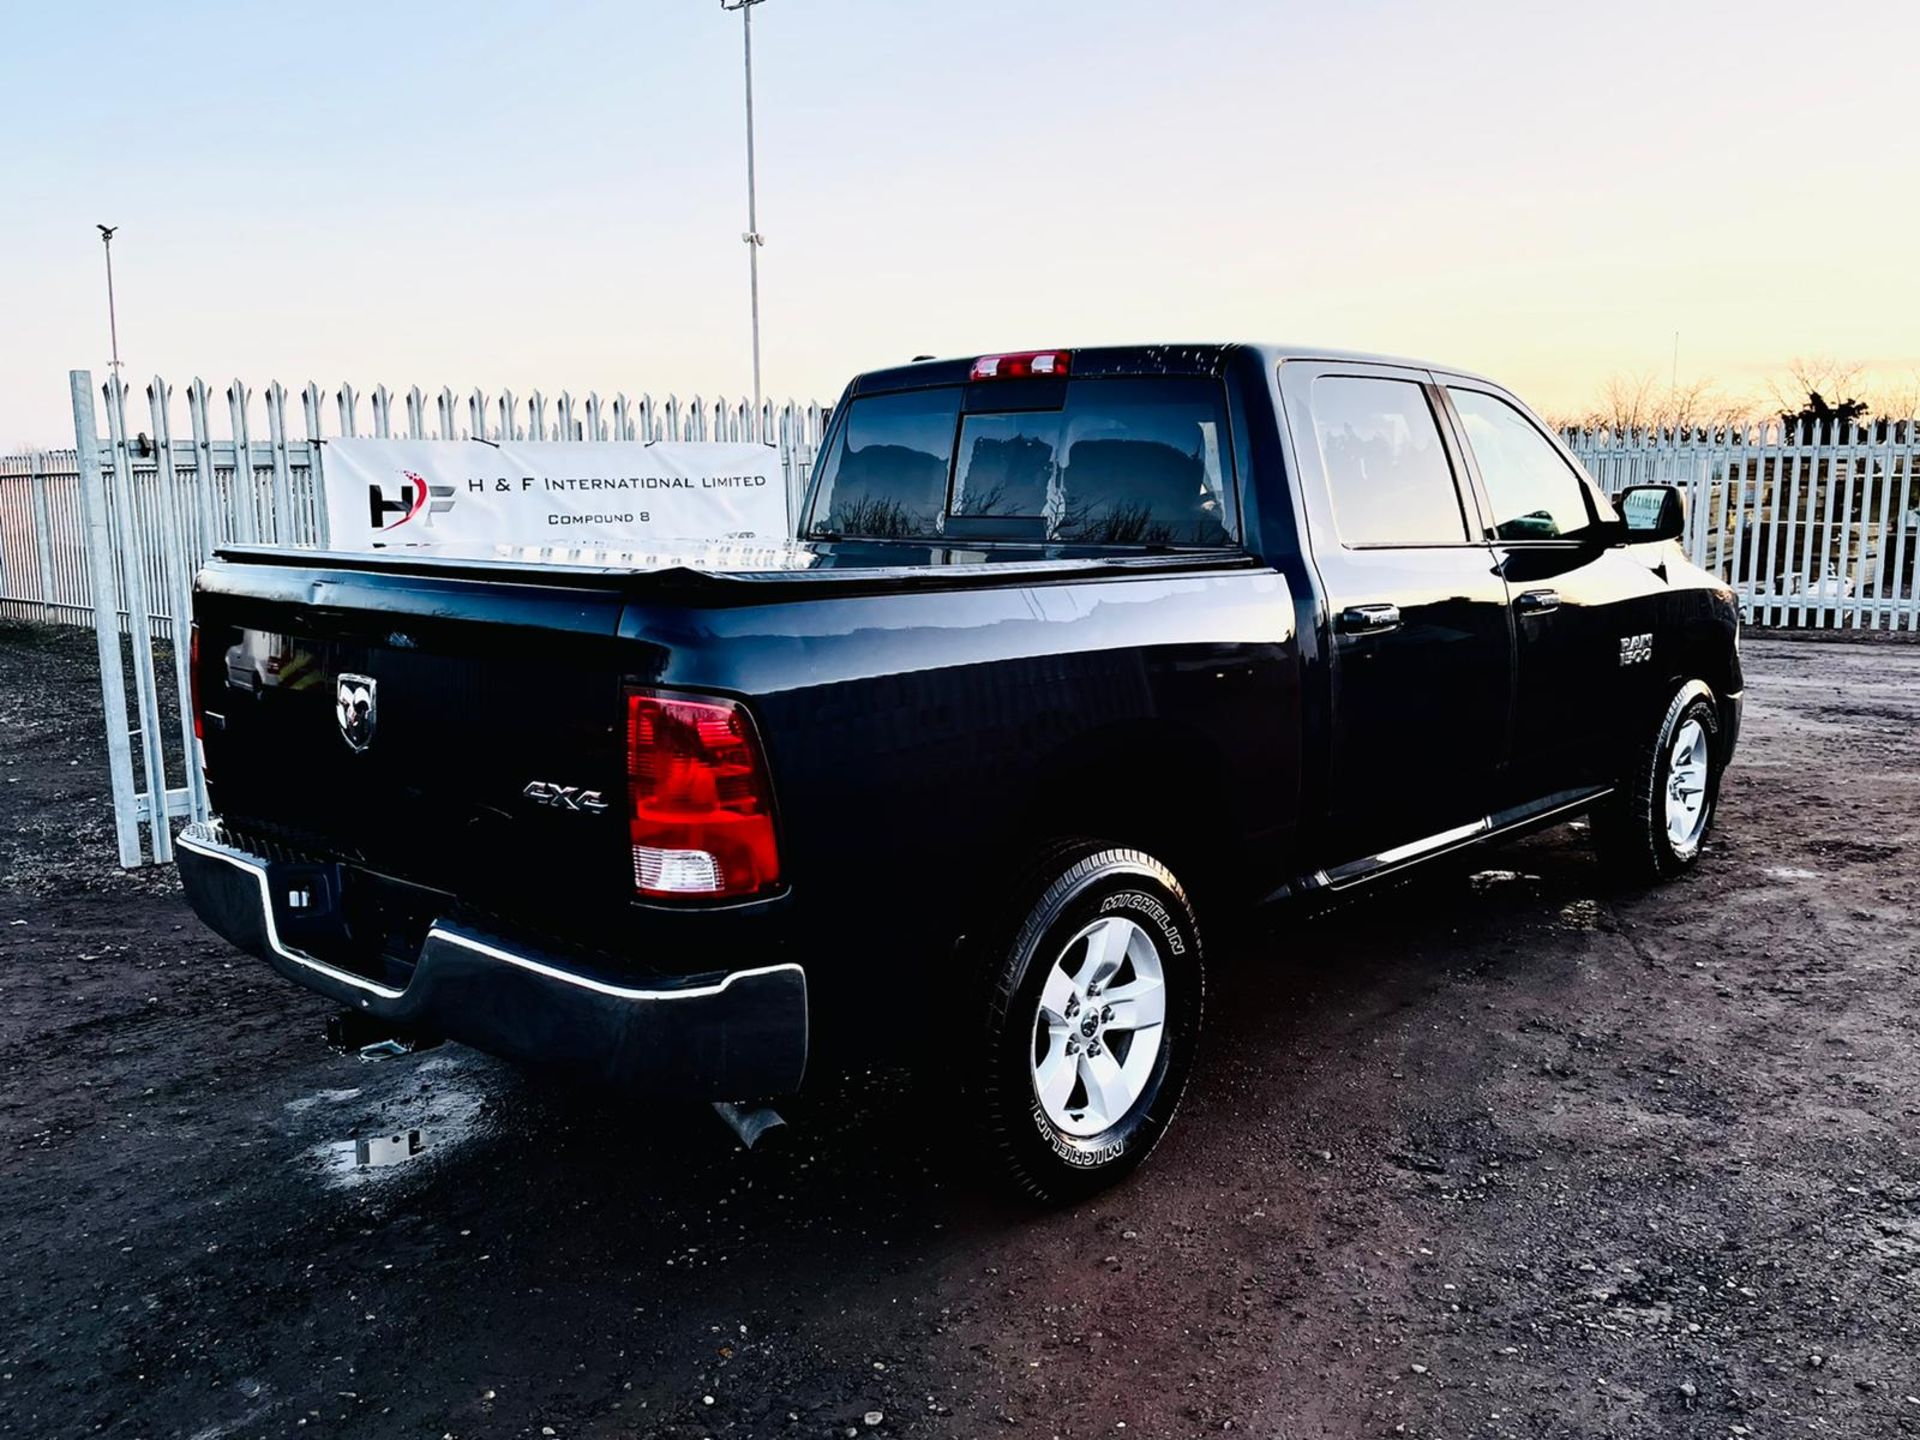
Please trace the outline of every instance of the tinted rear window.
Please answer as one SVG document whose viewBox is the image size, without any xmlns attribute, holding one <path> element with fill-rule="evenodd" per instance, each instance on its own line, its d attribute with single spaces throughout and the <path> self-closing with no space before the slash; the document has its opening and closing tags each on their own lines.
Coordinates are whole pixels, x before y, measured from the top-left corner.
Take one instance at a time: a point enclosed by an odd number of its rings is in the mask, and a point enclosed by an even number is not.
<svg viewBox="0 0 1920 1440">
<path fill-rule="evenodd" d="M 1038 540 L 1091 544 L 1220 545 L 1231 543 L 1228 441 L 1222 386 L 1202 376 L 1070 380 L 1056 410 L 994 410 L 978 408 L 998 397 L 977 388 L 971 393 L 974 408 L 961 415 L 962 386 L 854 399 L 845 426 L 822 465 L 812 511 L 812 532 L 871 536 Z M 1013 389 L 1004 391 L 1008 405 L 1037 393 Z"/>
</svg>

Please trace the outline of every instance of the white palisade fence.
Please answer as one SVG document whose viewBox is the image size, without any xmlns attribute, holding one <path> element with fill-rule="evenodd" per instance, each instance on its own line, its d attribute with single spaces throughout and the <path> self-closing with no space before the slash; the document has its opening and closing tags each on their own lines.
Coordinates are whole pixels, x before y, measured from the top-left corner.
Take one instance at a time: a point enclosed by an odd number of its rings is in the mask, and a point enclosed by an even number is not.
<svg viewBox="0 0 1920 1440">
<path fill-rule="evenodd" d="M 829 412 L 821 405 L 692 400 L 532 394 L 372 389 L 267 386 L 257 392 L 238 379 L 219 393 L 198 378 L 180 392 L 156 376 L 140 397 L 118 379 L 96 389 L 89 371 L 70 372 L 76 448 L 0 458 L 0 617 L 91 625 L 96 629 L 119 857 L 125 867 L 143 863 L 142 826 L 151 860 L 171 861 L 173 819 L 205 819 L 209 811 L 193 749 L 187 646 L 155 643 L 183 639 L 194 574 L 220 543 L 325 546 L 324 437 L 578 441 L 730 440 L 777 445 L 792 510 L 796 511 Z M 126 674 L 131 669 L 135 720 L 129 720 Z M 174 728 L 163 722 L 163 703 L 176 714 Z"/>
<path fill-rule="evenodd" d="M 1840 425 L 1766 423 L 1701 431 L 1566 432 L 1565 441 L 1609 495 L 1635 483 L 1678 485 L 1687 497 L 1688 529 L 1685 543 L 1691 558 L 1734 588 L 1749 625 L 1920 631 L 1920 592 L 1915 591 L 1916 542 L 1920 542 L 1920 420 Z"/>
</svg>

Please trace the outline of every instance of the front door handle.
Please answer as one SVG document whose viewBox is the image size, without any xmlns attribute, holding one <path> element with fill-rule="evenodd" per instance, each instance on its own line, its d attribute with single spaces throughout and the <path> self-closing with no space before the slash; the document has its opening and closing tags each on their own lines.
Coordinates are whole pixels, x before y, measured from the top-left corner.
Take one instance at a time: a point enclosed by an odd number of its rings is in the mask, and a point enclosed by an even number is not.
<svg viewBox="0 0 1920 1440">
<path fill-rule="evenodd" d="M 1536 589 L 1523 592 L 1516 598 L 1516 609 L 1523 614 L 1545 614 L 1557 610 L 1560 605 L 1560 598 L 1556 590 L 1550 589 Z"/>
<path fill-rule="evenodd" d="M 1379 634 L 1398 629 L 1401 623 L 1401 613 L 1398 606 L 1391 604 L 1367 604 L 1345 608 L 1339 616 L 1338 627 L 1342 632 L 1352 634 Z"/>
</svg>

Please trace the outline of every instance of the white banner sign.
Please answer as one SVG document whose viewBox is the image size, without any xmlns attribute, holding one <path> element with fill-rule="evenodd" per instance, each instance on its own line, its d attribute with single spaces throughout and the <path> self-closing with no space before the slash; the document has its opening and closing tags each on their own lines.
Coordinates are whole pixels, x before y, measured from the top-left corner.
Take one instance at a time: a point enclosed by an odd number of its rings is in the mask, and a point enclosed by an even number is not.
<svg viewBox="0 0 1920 1440">
<path fill-rule="evenodd" d="M 451 541 L 540 546 L 611 546 L 627 549 L 659 542 L 728 540 L 775 545 L 790 535 L 785 483 L 778 452 L 772 445 L 735 442 L 511 442 L 342 439 L 324 441 L 323 468 L 331 548 L 363 550 Z"/>
</svg>

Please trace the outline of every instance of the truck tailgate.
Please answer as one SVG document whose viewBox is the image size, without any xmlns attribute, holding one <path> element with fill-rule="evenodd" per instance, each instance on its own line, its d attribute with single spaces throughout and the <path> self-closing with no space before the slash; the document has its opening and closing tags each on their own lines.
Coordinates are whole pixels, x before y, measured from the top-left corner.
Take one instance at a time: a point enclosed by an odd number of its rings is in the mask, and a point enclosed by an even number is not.
<svg viewBox="0 0 1920 1440">
<path fill-rule="evenodd" d="M 624 829 L 623 668 L 646 661 L 646 645 L 616 640 L 625 597 L 611 582 L 579 574 L 564 583 L 220 562 L 197 582 L 198 670 L 210 795 L 216 814 L 292 850 L 356 862 L 372 872 L 458 896 L 476 909 L 586 921 L 557 908 L 623 904 L 632 891 Z"/>
</svg>

